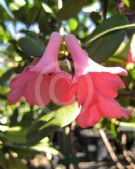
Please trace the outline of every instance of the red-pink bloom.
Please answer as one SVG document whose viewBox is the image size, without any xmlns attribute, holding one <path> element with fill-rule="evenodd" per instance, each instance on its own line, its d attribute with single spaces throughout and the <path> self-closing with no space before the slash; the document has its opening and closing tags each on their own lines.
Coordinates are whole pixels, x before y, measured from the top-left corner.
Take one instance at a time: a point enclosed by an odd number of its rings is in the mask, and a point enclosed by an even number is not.
<svg viewBox="0 0 135 169">
<path fill-rule="evenodd" d="M 77 119 L 78 124 L 82 127 L 85 128 L 93 125 L 100 121 L 102 117 L 111 118 L 118 118 L 123 117 L 128 118 L 128 117 L 131 113 L 132 112 L 120 106 L 119 103 L 113 98 L 116 98 L 118 94 L 118 89 L 120 88 L 124 88 L 125 86 L 123 82 L 119 77 L 118 75 L 127 75 L 127 71 L 122 68 L 118 67 L 105 67 L 100 65 L 96 63 L 88 57 L 87 53 L 81 48 L 77 40 L 74 35 L 67 35 L 65 38 L 67 46 L 71 54 L 74 64 L 75 71 L 74 84 L 70 91 L 69 92 L 69 96 L 72 95 L 76 94 L 78 99 L 79 105 L 81 105 L 81 111 Z M 64 99 L 68 99 L 68 95 L 64 98 Z"/>
<path fill-rule="evenodd" d="M 50 37 L 50 39 L 42 57 L 38 62 L 33 64 L 29 66 L 21 73 L 14 78 L 11 82 L 10 86 L 11 90 L 8 96 L 8 99 L 11 104 L 14 104 L 23 96 L 30 105 L 38 105 L 43 106 L 49 104 L 49 103 L 51 99 L 60 104 L 60 98 L 62 97 L 62 93 L 64 93 L 69 85 L 71 82 L 72 84 L 72 79 L 71 75 L 67 73 L 60 70 L 58 63 L 58 54 L 61 42 L 61 37 L 58 32 L 54 32 Z M 57 85 L 57 89 L 59 94 L 57 99 L 55 99 L 53 92 L 49 90 L 50 88 L 50 82 L 51 84 L 51 88 L 56 88 L 52 85 Z M 67 103 L 73 102 L 73 96 L 72 99 Z M 55 81 L 52 79 L 56 79 L 58 80 L 53 83 Z"/>
<path fill-rule="evenodd" d="M 130 50 L 128 54 L 128 58 L 127 62 L 130 63 L 135 63 L 135 34 L 132 38 L 130 46 Z"/>
<path fill-rule="evenodd" d="M 131 48 L 128 54 L 128 63 L 135 63 L 135 49 L 134 52 Z"/>
</svg>

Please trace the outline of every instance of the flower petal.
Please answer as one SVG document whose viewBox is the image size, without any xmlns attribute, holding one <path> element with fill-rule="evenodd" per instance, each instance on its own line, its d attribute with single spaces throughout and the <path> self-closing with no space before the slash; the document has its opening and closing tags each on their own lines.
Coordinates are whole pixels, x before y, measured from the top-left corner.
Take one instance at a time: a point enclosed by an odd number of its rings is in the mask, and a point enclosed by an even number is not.
<svg viewBox="0 0 135 169">
<path fill-rule="evenodd" d="M 20 99 L 23 94 L 25 90 L 25 88 L 23 87 L 21 88 L 19 88 L 11 90 L 11 91 L 8 96 L 8 100 L 10 104 L 14 104 Z"/>
<path fill-rule="evenodd" d="M 50 82 L 49 91 L 50 96 L 54 103 L 58 104 L 67 105 L 73 103 L 75 101 L 75 97 L 74 92 L 75 91 L 70 91 L 71 90 L 72 84 L 72 76 L 70 74 L 63 72 L 59 73 L 58 73 L 54 75 Z M 68 95 L 68 97 L 64 97 L 66 96 Z M 69 95 L 69 90 L 70 92 L 70 93 Z"/>
<path fill-rule="evenodd" d="M 105 97 L 99 95 L 99 102 L 98 104 L 99 108 L 101 111 L 103 115 L 104 116 L 108 118 L 119 118 L 123 117 L 127 118 L 128 114 L 127 115 L 127 111 L 124 111 L 127 109 L 125 109 L 122 107 L 121 107 L 119 103 L 113 99 L 109 99 Z"/>
<path fill-rule="evenodd" d="M 44 106 L 49 104 L 50 100 L 49 91 L 49 85 L 51 77 L 48 75 L 43 75 L 43 79 L 40 86 L 40 95 L 42 96 L 38 96 L 42 98 L 39 100 L 39 105 L 40 105 Z"/>
<path fill-rule="evenodd" d="M 39 61 L 36 65 L 31 67 L 31 71 L 40 72 L 41 74 L 41 72 L 45 74 L 46 73 L 50 72 L 50 71 L 52 72 L 61 70 L 59 69 L 58 60 L 58 54 L 59 50 L 62 37 L 61 36 L 58 32 L 53 32 L 50 37 L 50 39 L 45 50 L 43 55 Z"/>
<path fill-rule="evenodd" d="M 8 96 L 8 99 L 11 104 L 15 104 L 20 98 L 22 96 L 23 96 L 25 89 L 26 84 L 28 83 L 31 78 L 33 78 L 33 73 L 32 73 L 27 69 L 24 70 L 24 71 L 12 79 L 11 83 L 10 84 L 11 91 L 10 92 Z"/>
<path fill-rule="evenodd" d="M 10 87 L 11 89 L 16 88 L 22 86 L 23 86 L 30 80 L 33 75 L 33 73 L 28 70 L 30 69 L 26 68 L 23 72 L 19 74 L 11 80 L 10 85 Z"/>
<path fill-rule="evenodd" d="M 77 76 L 85 74 L 89 72 L 109 72 L 113 74 L 127 75 L 127 71 L 124 69 L 120 67 L 105 67 L 101 65 L 100 65 L 92 60 L 93 59 L 90 59 L 86 51 L 83 50 L 79 44 L 76 37 L 74 35 L 70 34 L 66 36 L 65 35 L 65 39 L 69 50 L 72 56 L 74 62 L 75 70 L 75 75 L 77 75 Z"/>
<path fill-rule="evenodd" d="M 76 37 L 74 35 L 70 34 L 66 36 L 65 35 L 65 40 L 69 51 L 70 51 L 73 61 L 74 61 L 75 73 L 76 76 L 82 75 L 87 73 L 86 71 L 88 64 L 88 60 L 89 60 L 88 56 L 86 56 L 85 52 L 81 47 L 78 42 Z"/>
<path fill-rule="evenodd" d="M 42 106 L 46 105 L 50 102 L 49 91 L 49 84 L 50 80 L 49 75 L 43 75 L 35 74 L 35 75 L 29 82 L 26 87 L 25 93 L 24 95 L 27 101 L 31 105 L 37 105 Z"/>
<path fill-rule="evenodd" d="M 89 59 L 88 63 L 89 61 L 89 66 L 88 71 L 91 72 L 108 72 L 114 74 L 118 74 L 122 75 L 127 76 L 128 74 L 126 70 L 120 67 L 106 67 L 99 64 L 90 59 Z"/>
<path fill-rule="evenodd" d="M 94 91 L 93 83 L 91 78 L 88 74 L 84 76 L 79 76 L 77 79 L 77 93 L 78 101 L 79 105 L 81 105 L 85 104 L 86 107 L 90 105 L 92 101 L 93 97 Z"/>
<path fill-rule="evenodd" d="M 92 106 L 91 106 L 84 111 L 83 108 L 83 106 L 81 112 L 77 118 L 77 123 L 78 123 L 80 127 L 84 128 L 89 127 L 94 125 L 100 121 L 102 117 L 102 115 L 99 109 L 98 108 L 97 104 L 96 104 Z"/>
<path fill-rule="evenodd" d="M 118 89 L 121 88 L 125 88 L 125 84 L 123 82 L 119 77 L 118 75 L 113 74 L 106 72 L 98 72 L 94 73 L 90 73 L 90 75 L 93 81 L 95 87 L 97 91 L 101 93 L 104 96 L 111 98 L 115 98 L 118 94 Z"/>
</svg>

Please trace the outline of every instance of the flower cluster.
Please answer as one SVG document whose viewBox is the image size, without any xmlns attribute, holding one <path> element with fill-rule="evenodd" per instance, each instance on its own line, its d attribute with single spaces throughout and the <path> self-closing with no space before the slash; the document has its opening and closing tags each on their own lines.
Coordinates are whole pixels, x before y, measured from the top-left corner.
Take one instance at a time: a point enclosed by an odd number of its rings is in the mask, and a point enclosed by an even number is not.
<svg viewBox="0 0 135 169">
<path fill-rule="evenodd" d="M 48 105 L 50 101 L 60 105 L 68 105 L 72 103 L 77 99 L 78 100 L 78 104 L 81 109 L 79 116 L 77 117 L 77 121 L 80 126 L 84 128 L 87 127 L 92 126 L 101 120 L 102 117 L 111 118 L 119 118 L 123 117 L 127 118 L 131 113 L 131 111 L 124 108 L 115 100 L 118 94 L 118 88 L 125 88 L 124 82 L 120 79 L 119 75 L 127 75 L 127 71 L 120 67 L 105 67 L 98 64 L 91 60 L 86 52 L 82 49 L 77 40 L 75 36 L 71 34 L 65 36 L 65 41 L 68 49 L 71 55 L 74 65 L 74 76 L 60 69 L 58 59 L 59 50 L 62 38 L 58 32 L 53 32 L 51 36 L 43 55 L 39 61 L 34 62 L 12 80 L 10 86 L 11 90 L 9 94 L 8 99 L 11 104 L 15 103 L 23 96 L 30 105 L 36 105 L 43 106 Z"/>
</svg>

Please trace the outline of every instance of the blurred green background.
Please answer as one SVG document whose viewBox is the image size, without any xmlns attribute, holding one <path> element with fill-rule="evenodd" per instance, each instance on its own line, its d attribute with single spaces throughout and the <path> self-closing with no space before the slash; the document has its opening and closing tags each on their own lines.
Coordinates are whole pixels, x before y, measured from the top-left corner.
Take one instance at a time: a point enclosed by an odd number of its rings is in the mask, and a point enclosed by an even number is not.
<svg viewBox="0 0 135 169">
<path fill-rule="evenodd" d="M 112 119 L 110 120 L 104 119 L 98 124 L 92 128 L 86 129 L 80 129 L 73 120 L 76 116 L 77 102 L 70 106 L 58 107 L 52 103 L 46 107 L 39 107 L 35 106 L 31 107 L 26 103 L 22 101 L 14 105 L 10 105 L 7 101 L 7 95 L 9 91 L 9 84 L 12 77 L 21 72 L 25 66 L 29 65 L 34 57 L 41 57 L 50 35 L 54 31 L 62 31 L 75 34 L 92 59 L 106 66 L 121 66 L 127 69 L 129 73 L 128 77 L 124 77 L 123 79 L 127 87 L 124 91 L 120 91 L 118 99 L 121 104 L 134 110 L 135 106 L 135 64 L 128 62 L 127 56 L 134 36 L 135 28 L 128 25 L 135 23 L 135 0 L 47 0 L 0 0 L 0 169 L 32 169 L 74 168 L 95 168 L 116 166 L 119 167 L 119 164 L 125 167 L 135 168 L 135 156 L 135 118 L 134 114 L 129 120 L 116 120 Z M 70 57 L 65 54 L 65 47 L 62 46 L 59 58 L 63 64 L 65 60 L 70 62 Z M 108 146 L 108 143 L 111 147 L 114 154 L 117 158 L 113 158 Z M 100 36 L 102 32 L 105 32 L 104 36 Z M 109 33 L 105 31 L 110 30 Z"/>
</svg>

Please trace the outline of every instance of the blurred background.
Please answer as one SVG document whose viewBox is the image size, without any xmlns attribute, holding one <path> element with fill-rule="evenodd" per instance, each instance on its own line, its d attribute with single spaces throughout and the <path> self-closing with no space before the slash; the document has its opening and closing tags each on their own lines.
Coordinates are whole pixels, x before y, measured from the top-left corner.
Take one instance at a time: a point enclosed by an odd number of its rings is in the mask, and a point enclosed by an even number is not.
<svg viewBox="0 0 135 169">
<path fill-rule="evenodd" d="M 34 57 L 41 57 L 50 35 L 54 31 L 58 31 L 66 33 L 71 33 L 75 34 L 92 59 L 97 62 L 107 66 L 122 66 L 128 70 L 130 76 L 122 78 L 126 85 L 126 89 L 119 92 L 118 100 L 124 107 L 128 107 L 134 111 L 135 107 L 135 62 L 129 57 L 129 53 L 135 45 L 135 35 L 134 37 L 135 28 L 131 29 L 123 29 L 112 32 L 92 42 L 91 39 L 99 33 L 108 29 L 124 25 L 135 23 L 135 0 L 43 0 L 0 0 L 0 169 L 67 169 L 71 168 L 78 169 L 96 169 L 121 168 L 135 169 L 135 117 L 134 112 L 132 117 L 128 120 L 123 119 L 119 120 L 111 119 L 104 119 L 94 127 L 83 129 L 79 128 L 74 121 L 69 125 L 68 119 L 72 121 L 72 116 L 75 112 L 76 107 L 75 104 L 61 108 L 52 103 L 46 107 L 29 106 L 25 101 L 21 101 L 14 105 L 10 105 L 7 100 L 7 95 L 9 91 L 9 83 L 12 78 L 23 70 L 25 66 L 29 65 Z M 63 42 L 59 56 L 59 60 L 61 61 L 61 65 L 65 68 L 71 60 L 65 51 L 65 47 Z"/>
</svg>

